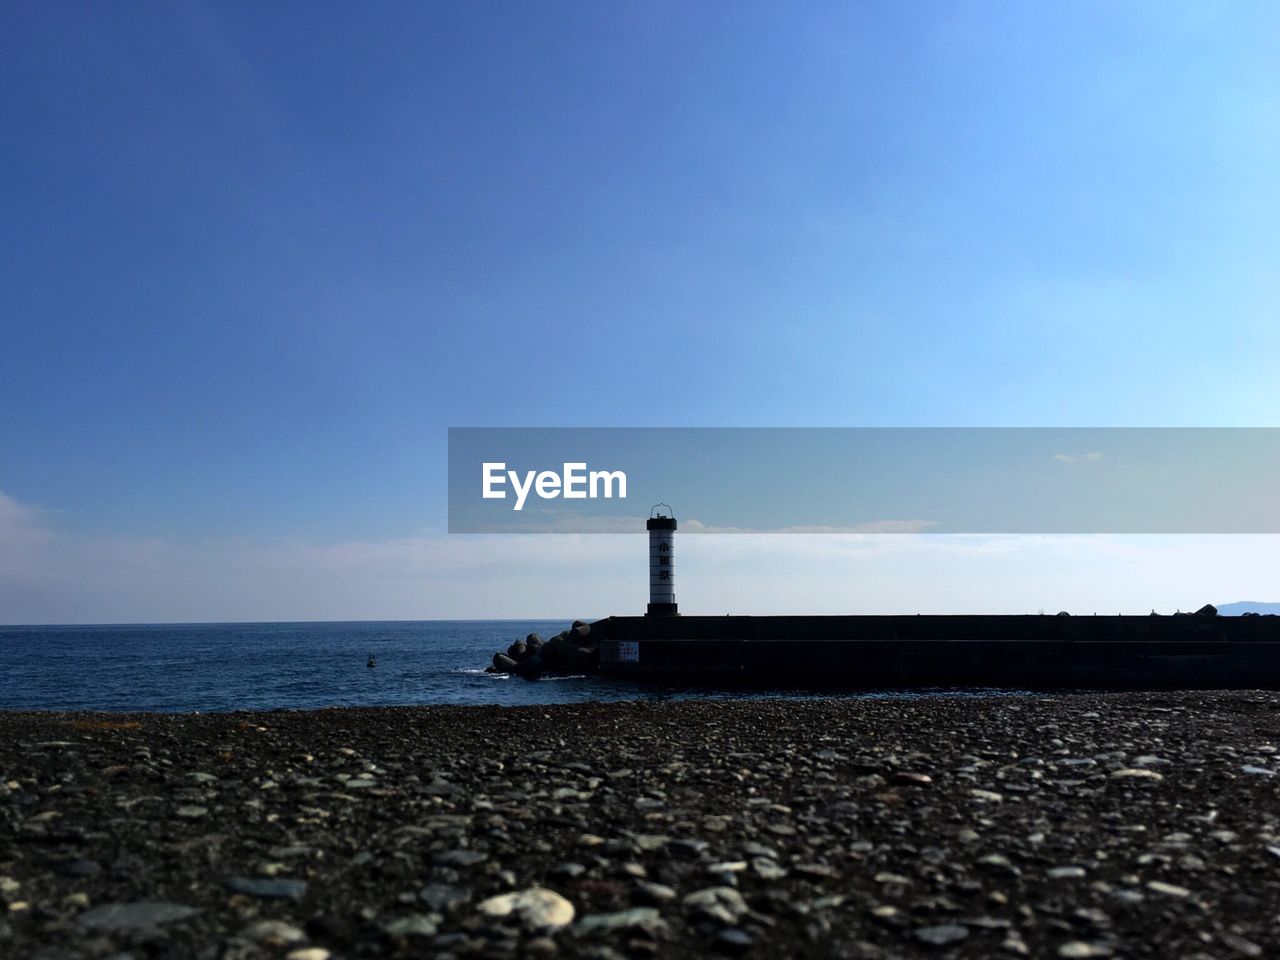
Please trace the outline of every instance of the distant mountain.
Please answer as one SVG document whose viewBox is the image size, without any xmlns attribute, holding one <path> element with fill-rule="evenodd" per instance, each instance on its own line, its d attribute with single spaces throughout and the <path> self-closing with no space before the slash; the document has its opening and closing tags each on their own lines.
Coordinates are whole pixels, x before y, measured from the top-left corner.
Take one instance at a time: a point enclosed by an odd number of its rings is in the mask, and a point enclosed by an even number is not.
<svg viewBox="0 0 1280 960">
<path fill-rule="evenodd" d="M 1218 615 L 1231 616 L 1237 616 L 1245 613 L 1274 614 L 1280 615 L 1280 602 L 1266 602 L 1241 601 L 1232 603 L 1217 605 Z"/>
</svg>

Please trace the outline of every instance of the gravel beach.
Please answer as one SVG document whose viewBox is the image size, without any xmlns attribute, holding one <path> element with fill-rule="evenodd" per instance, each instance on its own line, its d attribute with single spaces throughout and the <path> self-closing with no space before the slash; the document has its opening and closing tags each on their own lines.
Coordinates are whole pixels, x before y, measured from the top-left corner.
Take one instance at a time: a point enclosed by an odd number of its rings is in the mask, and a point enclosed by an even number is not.
<svg viewBox="0 0 1280 960">
<path fill-rule="evenodd" d="M 1280 956 L 1280 693 L 1196 693 L 631 703 L 516 708 L 444 707 L 189 715 L 0 713 L 0 954 L 6 958 L 157 957 L 322 959 L 371 956 L 550 957 L 683 956 L 708 952 L 755 957 L 1259 957 Z"/>
</svg>

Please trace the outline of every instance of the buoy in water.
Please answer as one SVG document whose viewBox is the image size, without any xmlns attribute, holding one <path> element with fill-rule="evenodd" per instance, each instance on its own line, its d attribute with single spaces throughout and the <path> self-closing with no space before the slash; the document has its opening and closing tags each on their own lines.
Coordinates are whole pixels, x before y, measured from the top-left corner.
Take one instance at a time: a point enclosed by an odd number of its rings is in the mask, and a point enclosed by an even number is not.
<svg viewBox="0 0 1280 960">
<path fill-rule="evenodd" d="M 370 654 L 367 661 L 367 667 L 372 668 L 376 667 L 376 660 L 373 654 Z"/>
</svg>

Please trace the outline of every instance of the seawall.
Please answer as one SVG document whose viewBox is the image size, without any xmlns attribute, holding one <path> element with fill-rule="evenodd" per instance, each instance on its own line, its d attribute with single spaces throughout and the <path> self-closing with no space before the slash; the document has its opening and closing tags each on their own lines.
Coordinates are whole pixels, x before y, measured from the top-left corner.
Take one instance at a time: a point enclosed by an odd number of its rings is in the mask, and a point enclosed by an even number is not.
<svg viewBox="0 0 1280 960">
<path fill-rule="evenodd" d="M 914 616 L 731 616 L 611 617 L 592 624 L 592 635 L 600 645 L 600 672 L 611 676 L 672 682 L 828 686 L 865 689 L 969 686 L 1031 689 L 1280 688 L 1280 617 L 1189 615 L 1166 616 L 1002 616 L 998 615 Z"/>
</svg>

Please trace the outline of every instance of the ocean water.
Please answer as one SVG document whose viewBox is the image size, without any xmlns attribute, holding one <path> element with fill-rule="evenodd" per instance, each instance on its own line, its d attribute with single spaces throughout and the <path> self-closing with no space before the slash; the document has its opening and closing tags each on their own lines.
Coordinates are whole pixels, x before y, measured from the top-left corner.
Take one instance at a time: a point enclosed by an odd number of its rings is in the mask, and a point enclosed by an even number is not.
<svg viewBox="0 0 1280 960">
<path fill-rule="evenodd" d="M 512 705 L 604 701 L 812 695 L 798 690 L 728 691 L 695 687 L 668 687 L 583 676 L 547 677 L 534 681 L 483 672 L 495 653 L 534 631 L 547 638 L 565 628 L 571 620 L 333 622 L 0 627 L 0 710 L 221 711 L 248 709 L 295 709 L 363 705 L 468 704 Z M 366 667 L 370 652 L 376 657 L 376 668 Z M 857 696 L 922 695 L 883 693 Z"/>
<path fill-rule="evenodd" d="M 580 677 L 531 682 L 483 673 L 495 652 L 533 631 L 549 636 L 567 627 L 569 620 L 267 623 L 0 627 L 0 709 L 66 709 L 174 711 L 211 711 L 389 704 L 513 704 L 559 702 L 623 697 L 624 692 L 594 678 Z M 370 652 L 378 664 L 371 670 L 366 664 Z"/>
<path fill-rule="evenodd" d="M 363 705 L 568 703 L 591 700 L 660 699 L 716 695 L 716 691 L 645 686 L 587 676 L 554 677 L 531 681 L 483 672 L 494 654 L 533 631 L 548 637 L 567 627 L 568 620 L 188 624 L 0 627 L 0 709 L 147 711 L 216 711 Z M 376 655 L 376 668 L 366 667 L 369 653 Z"/>
</svg>

